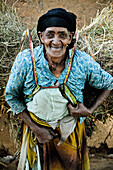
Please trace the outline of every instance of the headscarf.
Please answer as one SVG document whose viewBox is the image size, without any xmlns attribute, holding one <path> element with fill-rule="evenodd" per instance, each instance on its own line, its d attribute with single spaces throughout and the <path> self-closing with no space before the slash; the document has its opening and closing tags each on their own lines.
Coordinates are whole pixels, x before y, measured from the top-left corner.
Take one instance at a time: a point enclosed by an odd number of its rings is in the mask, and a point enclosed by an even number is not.
<svg viewBox="0 0 113 170">
<path fill-rule="evenodd" d="M 75 33 L 76 29 L 76 17 L 77 19 L 76 15 L 70 12 L 68 12 L 64 9 L 60 8 L 57 8 L 50 10 L 39 18 L 37 28 L 37 32 L 39 31 L 43 32 L 46 28 L 51 27 L 64 27 L 68 29 L 68 31 L 71 31 Z"/>
</svg>

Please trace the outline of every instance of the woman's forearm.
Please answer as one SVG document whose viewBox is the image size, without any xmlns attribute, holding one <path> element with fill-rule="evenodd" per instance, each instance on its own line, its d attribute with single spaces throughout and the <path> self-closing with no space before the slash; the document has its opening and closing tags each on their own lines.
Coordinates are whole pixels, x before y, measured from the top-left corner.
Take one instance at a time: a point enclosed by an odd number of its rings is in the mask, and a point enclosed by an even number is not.
<svg viewBox="0 0 113 170">
<path fill-rule="evenodd" d="M 109 95 L 111 91 L 112 90 L 103 90 L 101 94 L 99 95 L 97 99 L 93 105 L 90 109 L 90 112 L 93 113 L 96 109 L 96 108 L 102 104 L 104 102 L 102 101 L 106 101 L 105 100 Z"/>
<path fill-rule="evenodd" d="M 23 110 L 22 112 L 17 115 L 25 122 L 23 123 L 27 123 L 25 124 L 30 127 L 30 129 L 34 128 L 35 125 L 31 119 L 28 114 L 28 111 L 27 110 Z"/>
</svg>

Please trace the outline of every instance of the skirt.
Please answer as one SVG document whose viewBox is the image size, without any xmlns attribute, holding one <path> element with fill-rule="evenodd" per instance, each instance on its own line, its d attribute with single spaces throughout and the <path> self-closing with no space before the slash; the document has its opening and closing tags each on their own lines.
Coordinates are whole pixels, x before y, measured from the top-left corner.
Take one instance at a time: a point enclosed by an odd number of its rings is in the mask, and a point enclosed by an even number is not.
<svg viewBox="0 0 113 170">
<path fill-rule="evenodd" d="M 57 144 L 59 143 L 60 139 L 56 138 L 49 142 L 50 143 L 42 144 L 44 145 L 38 143 L 37 139 L 33 135 L 30 130 L 27 126 L 28 125 L 24 126 L 24 135 L 22 144 L 23 146 L 21 150 L 20 158 L 18 168 L 18 170 L 25 170 L 23 169 L 30 170 L 90 170 L 88 151 L 86 140 L 85 126 L 83 121 L 81 125 L 79 119 L 76 124 L 76 126 L 74 130 L 64 142 L 59 146 Z M 60 129 L 59 128 L 55 129 L 60 133 Z M 31 139 L 32 137 L 32 141 L 31 143 Z"/>
</svg>

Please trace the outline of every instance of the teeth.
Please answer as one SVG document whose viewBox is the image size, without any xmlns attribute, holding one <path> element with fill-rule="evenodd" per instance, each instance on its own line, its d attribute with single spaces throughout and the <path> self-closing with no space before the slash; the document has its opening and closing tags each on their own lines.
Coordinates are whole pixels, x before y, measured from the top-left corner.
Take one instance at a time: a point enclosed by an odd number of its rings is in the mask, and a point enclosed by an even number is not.
<svg viewBox="0 0 113 170">
<path fill-rule="evenodd" d="M 51 48 L 58 49 L 62 47 L 60 47 L 53 47 Z"/>
</svg>

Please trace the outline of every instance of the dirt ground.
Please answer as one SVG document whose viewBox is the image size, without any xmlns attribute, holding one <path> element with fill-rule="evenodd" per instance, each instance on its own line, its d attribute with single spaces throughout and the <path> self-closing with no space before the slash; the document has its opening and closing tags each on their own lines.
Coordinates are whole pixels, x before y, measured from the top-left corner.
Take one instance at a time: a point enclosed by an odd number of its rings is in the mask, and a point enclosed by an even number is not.
<svg viewBox="0 0 113 170">
<path fill-rule="evenodd" d="M 94 157 L 90 159 L 90 162 L 91 170 L 113 170 L 113 157 L 112 159 L 108 158 L 107 159 L 102 157 L 99 157 L 98 159 L 95 157 Z M 17 163 L 12 163 L 12 164 L 6 167 L 2 166 L 0 166 L 0 170 L 16 170 L 17 168 Z"/>
<path fill-rule="evenodd" d="M 94 155 L 92 156 L 90 156 L 90 170 L 113 170 L 113 155 L 111 158 L 107 157 L 103 157 L 103 155 L 98 156 Z M 0 170 L 16 170 L 17 168 L 17 163 L 19 162 L 13 162 L 13 163 L 7 166 L 0 165 Z"/>
<path fill-rule="evenodd" d="M 17 14 L 21 17 L 22 21 L 26 24 L 26 27 L 30 28 L 34 27 L 33 26 L 37 21 L 40 15 L 41 15 L 48 10 L 52 8 L 61 7 L 62 7 L 70 11 L 75 13 L 77 16 L 77 26 L 80 30 L 84 25 L 89 25 L 91 19 L 95 17 L 97 13 L 98 9 L 100 11 L 110 2 L 112 2 L 112 0 L 54 0 L 7 0 L 7 3 L 9 6 L 16 7 Z M 9 134 L 8 123 L 8 119 L 6 115 L 2 115 L 0 118 L 0 157 L 2 157 L 8 155 L 13 155 L 16 151 L 17 150 L 13 140 L 10 138 Z M 113 170 L 113 156 L 106 156 L 103 154 L 100 156 L 94 155 L 90 155 L 90 158 L 91 170 Z M 0 165 L 0 170 L 16 170 L 17 168 L 15 161 L 14 163 L 7 167 Z"/>
<path fill-rule="evenodd" d="M 96 155 L 91 155 L 89 156 L 90 160 L 90 164 L 91 170 L 113 170 L 113 155 L 109 156 L 111 155 L 107 156 L 109 155 L 99 154 L 100 155 L 94 154 Z"/>
<path fill-rule="evenodd" d="M 7 4 L 11 6 L 16 7 L 17 14 L 21 17 L 22 21 L 27 24 L 27 27 L 32 28 L 33 25 L 36 24 L 37 21 L 40 16 L 44 13 L 53 8 L 55 8 L 59 7 L 64 8 L 69 11 L 75 13 L 77 16 L 77 26 L 79 29 L 83 27 L 85 25 L 89 25 L 91 19 L 95 17 L 97 13 L 97 11 L 100 11 L 112 1 L 113 0 L 15 0 L 7 0 Z"/>
</svg>

